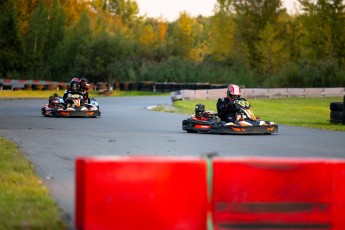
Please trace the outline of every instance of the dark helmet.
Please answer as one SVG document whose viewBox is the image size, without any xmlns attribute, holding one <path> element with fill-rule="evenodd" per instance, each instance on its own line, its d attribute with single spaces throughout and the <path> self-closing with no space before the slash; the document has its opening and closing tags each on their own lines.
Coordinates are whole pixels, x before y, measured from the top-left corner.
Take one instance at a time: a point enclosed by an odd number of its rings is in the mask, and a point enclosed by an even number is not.
<svg viewBox="0 0 345 230">
<path fill-rule="evenodd" d="M 84 90 L 88 90 L 89 88 L 89 83 L 87 79 L 83 78 L 82 77 L 79 81 L 81 89 Z"/>
<path fill-rule="evenodd" d="M 230 84 L 227 89 L 227 96 L 229 100 L 233 100 L 239 98 L 241 95 L 241 90 L 239 86 L 232 84 Z"/>
<path fill-rule="evenodd" d="M 69 85 L 69 89 L 72 91 L 76 91 L 79 90 L 80 85 L 79 87 L 79 81 L 76 81 L 72 79 L 72 80 Z"/>
</svg>

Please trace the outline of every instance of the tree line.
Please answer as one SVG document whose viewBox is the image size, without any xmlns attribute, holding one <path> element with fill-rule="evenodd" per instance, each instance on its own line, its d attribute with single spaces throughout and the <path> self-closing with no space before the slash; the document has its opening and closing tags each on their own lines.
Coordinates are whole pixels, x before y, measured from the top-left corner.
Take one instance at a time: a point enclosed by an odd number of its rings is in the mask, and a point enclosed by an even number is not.
<svg viewBox="0 0 345 230">
<path fill-rule="evenodd" d="M 234 83 L 248 87 L 345 87 L 345 4 L 343 0 L 298 0 L 300 6 L 294 14 L 289 14 L 283 6 L 281 0 L 217 0 L 214 9 L 214 15 L 210 17 L 192 17 L 186 12 L 181 12 L 177 21 L 169 22 L 162 18 L 151 18 L 139 15 L 138 3 L 134 0 L 1 0 L 0 5 L 0 78 L 53 80 L 58 81 L 68 81 L 73 77 L 86 77 L 92 82 L 139 82 L 144 81 L 167 82 L 207 82 L 215 84 Z"/>
</svg>

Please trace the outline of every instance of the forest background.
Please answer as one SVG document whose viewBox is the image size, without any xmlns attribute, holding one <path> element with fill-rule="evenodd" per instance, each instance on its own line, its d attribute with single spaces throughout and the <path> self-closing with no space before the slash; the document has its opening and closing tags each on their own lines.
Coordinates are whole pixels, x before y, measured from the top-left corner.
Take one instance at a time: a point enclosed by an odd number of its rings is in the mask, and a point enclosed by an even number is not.
<svg viewBox="0 0 345 230">
<path fill-rule="evenodd" d="M 177 21 L 169 22 L 161 18 L 151 18 L 139 15 L 139 8 L 135 0 L 0 0 L 0 78 L 51 80 L 68 82 L 73 77 L 86 77 L 92 82 L 107 82 L 111 84 L 118 82 L 138 82 L 142 81 L 191 83 L 196 82 L 206 82 L 215 84 L 234 83 L 247 87 L 345 87 L 345 4 L 343 0 L 298 0 L 301 8 L 292 15 L 287 13 L 280 0 L 217 0 L 213 17 L 192 17 L 186 12 L 181 12 Z"/>
</svg>

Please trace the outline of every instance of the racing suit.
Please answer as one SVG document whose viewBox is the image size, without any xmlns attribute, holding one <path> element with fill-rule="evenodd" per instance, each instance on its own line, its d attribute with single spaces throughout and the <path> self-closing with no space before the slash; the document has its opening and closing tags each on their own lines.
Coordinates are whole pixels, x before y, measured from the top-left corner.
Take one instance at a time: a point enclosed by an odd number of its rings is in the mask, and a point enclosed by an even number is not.
<svg viewBox="0 0 345 230">
<path fill-rule="evenodd" d="M 219 98 L 217 102 L 217 109 L 218 115 L 222 121 L 229 122 L 234 122 L 235 120 L 236 109 L 236 105 L 232 101 L 227 98 Z"/>
<path fill-rule="evenodd" d="M 82 92 L 78 90 L 76 91 L 68 90 L 64 93 L 63 98 L 67 106 L 67 108 L 72 105 L 71 104 L 70 102 L 71 100 L 71 95 L 74 94 L 78 94 L 83 95 L 84 98 L 83 92 Z M 81 101 L 81 106 L 84 106 L 85 104 L 84 100 Z"/>
</svg>

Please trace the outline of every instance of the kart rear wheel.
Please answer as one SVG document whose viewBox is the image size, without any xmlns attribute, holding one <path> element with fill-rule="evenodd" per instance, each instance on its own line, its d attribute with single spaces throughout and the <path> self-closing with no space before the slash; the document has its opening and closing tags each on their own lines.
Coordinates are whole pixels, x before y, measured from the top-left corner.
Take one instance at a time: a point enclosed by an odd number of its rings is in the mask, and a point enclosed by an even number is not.
<svg viewBox="0 0 345 230">
<path fill-rule="evenodd" d="M 331 102 L 330 105 L 330 110 L 332 111 L 336 111 L 343 112 L 344 105 L 343 102 Z"/>
<path fill-rule="evenodd" d="M 330 121 L 334 123 L 341 123 L 343 120 L 343 112 L 339 111 L 331 111 L 330 114 Z"/>
<path fill-rule="evenodd" d="M 187 133 L 196 133 L 196 131 L 192 129 L 187 129 L 187 131 L 186 129 Z"/>
</svg>

